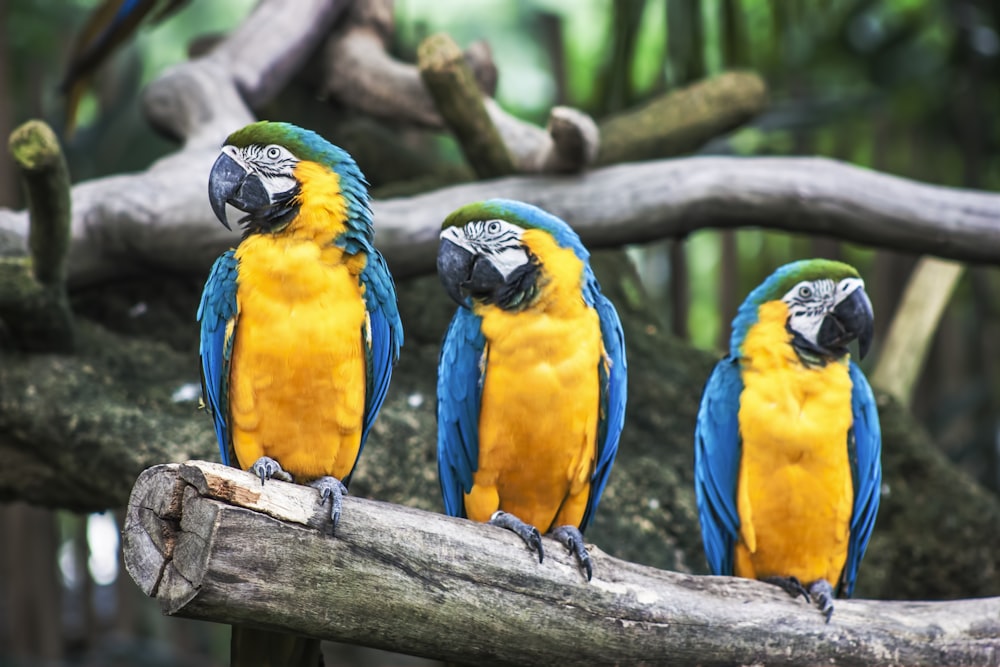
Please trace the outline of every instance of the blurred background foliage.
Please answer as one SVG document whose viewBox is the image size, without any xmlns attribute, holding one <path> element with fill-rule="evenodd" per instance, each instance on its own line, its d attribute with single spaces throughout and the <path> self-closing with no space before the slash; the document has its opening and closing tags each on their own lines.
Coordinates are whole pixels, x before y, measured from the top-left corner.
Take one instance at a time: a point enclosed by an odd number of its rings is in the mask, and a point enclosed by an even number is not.
<svg viewBox="0 0 1000 667">
<path fill-rule="evenodd" d="M 397 0 L 394 53 L 411 62 L 422 37 L 445 30 L 461 44 L 480 39 L 490 42 L 500 74 L 497 96 L 503 107 L 540 123 L 554 103 L 576 106 L 599 118 L 639 103 L 656 94 L 726 69 L 745 68 L 760 72 L 770 87 L 772 106 L 750 124 L 699 149 L 701 154 L 820 155 L 931 183 L 1000 190 L 1000 4 L 992 0 L 572 0 Z M 114 514 L 81 516 L 11 505 L 0 507 L 0 530 L 7 535 L 34 534 L 30 541 L 7 540 L 0 550 L 0 664 L 159 665 L 221 665 L 227 650 L 227 631 L 208 624 L 164 620 L 120 571 Z M 662 304 L 665 324 L 698 347 L 722 351 L 727 345 L 729 322 L 743 296 L 778 264 L 808 256 L 838 257 L 856 265 L 866 278 L 878 318 L 878 334 L 885 333 L 916 256 L 866 248 L 819 237 L 748 229 L 733 232 L 707 231 L 630 250 L 650 293 Z M 913 402 L 913 410 L 949 457 L 995 493 L 1000 488 L 1000 275 L 993 267 L 979 266 L 967 269 L 943 319 Z M 161 71 L 240 22 L 254 0 L 195 0 L 163 23 L 146 27 L 106 65 L 81 107 L 76 134 L 64 139 L 74 181 L 143 168 L 175 146 L 146 127 L 140 112 L 141 87 Z M 0 135 L 33 116 L 47 119 L 56 128 L 65 125 L 58 87 L 74 33 L 99 0 L 0 0 Z M 408 144 L 457 162 L 461 155 L 447 137 L 408 133 Z M 329 664 L 409 664 L 409 659 L 344 649 Z M 20 195 L 8 155 L 0 156 L 0 205 L 19 206 Z M 17 624 L 24 605 L 39 606 L 48 623 Z M 338 110 L 327 104 L 313 127 L 335 121 Z"/>
</svg>

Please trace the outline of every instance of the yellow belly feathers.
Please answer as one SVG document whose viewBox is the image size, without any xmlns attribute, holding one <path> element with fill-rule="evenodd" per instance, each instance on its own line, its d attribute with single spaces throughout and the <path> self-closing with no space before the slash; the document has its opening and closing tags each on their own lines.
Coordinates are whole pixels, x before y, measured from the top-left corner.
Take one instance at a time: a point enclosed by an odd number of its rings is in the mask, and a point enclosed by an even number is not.
<svg viewBox="0 0 1000 667">
<path fill-rule="evenodd" d="M 498 509 L 511 513 L 544 532 L 563 524 L 578 526 L 586 508 L 594 465 L 600 394 L 598 368 L 603 352 L 597 312 L 585 304 L 580 294 L 579 277 L 583 265 L 571 251 L 554 247 L 531 248 L 543 258 L 544 269 L 553 277 L 536 304 L 522 313 L 508 313 L 495 306 L 478 307 L 487 343 L 488 366 L 482 395 L 479 432 L 479 465 L 471 492 L 464 496 L 468 518 L 485 522 Z"/>
<path fill-rule="evenodd" d="M 335 174 L 321 172 L 311 166 L 318 174 L 303 182 L 323 185 L 323 192 L 307 192 L 303 186 L 303 199 L 312 205 L 303 205 L 296 220 L 281 234 L 253 234 L 242 241 L 235 254 L 239 261 L 238 322 L 232 357 L 229 398 L 232 440 L 239 465 L 246 470 L 263 454 L 275 459 L 300 482 L 329 474 L 341 479 L 351 472 L 358 454 L 365 410 L 366 365 L 362 330 L 367 319 L 358 277 L 365 264 L 365 257 L 348 257 L 330 241 L 342 226 L 330 224 L 330 220 L 343 219 L 343 205 L 337 194 Z"/>
<path fill-rule="evenodd" d="M 734 565 L 736 575 L 745 577 L 794 576 L 806 583 L 822 578 L 836 586 L 846 561 L 853 492 L 846 437 L 852 421 L 851 384 L 846 363 L 830 363 L 822 368 L 806 368 L 798 361 L 785 326 L 787 307 L 782 302 L 764 304 L 760 309 L 760 320 L 749 332 L 743 344 L 743 388 L 739 416 L 742 439 L 742 458 L 738 483 L 738 510 L 741 524 Z"/>
</svg>

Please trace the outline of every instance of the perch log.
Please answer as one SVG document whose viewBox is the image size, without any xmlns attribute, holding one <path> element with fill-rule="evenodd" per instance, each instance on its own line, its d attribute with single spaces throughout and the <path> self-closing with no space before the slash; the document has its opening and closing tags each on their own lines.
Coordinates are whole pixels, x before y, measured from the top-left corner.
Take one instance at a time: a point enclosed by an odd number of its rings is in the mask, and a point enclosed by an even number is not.
<svg viewBox="0 0 1000 667">
<path fill-rule="evenodd" d="M 742 579 L 683 575 L 620 561 L 591 546 L 595 569 L 594 581 L 587 583 L 569 555 L 546 537 L 546 560 L 539 564 L 514 535 L 496 528 L 392 504 L 347 497 L 336 537 L 330 535 L 329 516 L 312 488 L 272 481 L 264 485 L 253 475 L 209 462 L 159 465 L 144 471 L 133 488 L 124 529 L 125 566 L 144 592 L 158 599 L 165 613 L 225 623 L 238 623 L 472 664 L 707 665 L 738 664 L 798 665 L 997 665 L 1000 661 L 1000 598 L 939 602 L 840 601 L 829 625 L 815 608 L 767 584 Z"/>
</svg>

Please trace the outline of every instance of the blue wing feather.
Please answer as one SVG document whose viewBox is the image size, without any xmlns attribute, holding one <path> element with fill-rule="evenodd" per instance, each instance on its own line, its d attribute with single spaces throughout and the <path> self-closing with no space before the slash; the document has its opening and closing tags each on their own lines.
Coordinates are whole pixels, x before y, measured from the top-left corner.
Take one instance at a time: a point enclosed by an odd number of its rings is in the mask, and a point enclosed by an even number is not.
<svg viewBox="0 0 1000 667">
<path fill-rule="evenodd" d="M 848 444 L 855 498 L 851 520 L 848 555 L 838 593 L 843 597 L 851 597 L 855 585 L 858 569 L 870 539 L 880 501 L 881 479 L 881 436 L 877 405 L 872 391 L 862 371 L 854 362 L 850 362 L 849 372 L 852 385 L 852 406 L 853 422 Z"/>
<path fill-rule="evenodd" d="M 739 406 L 743 385 L 737 360 L 728 355 L 717 364 L 706 385 L 697 418 L 695 437 L 695 490 L 705 552 L 711 572 L 717 575 L 733 575 L 734 549 L 739 529 L 739 518 L 736 504 L 738 475 L 741 456 L 741 439 L 738 420 Z"/>
<path fill-rule="evenodd" d="M 484 377 L 486 345 L 481 326 L 481 318 L 466 308 L 460 306 L 452 319 L 441 347 L 437 388 L 438 434 L 438 463 L 439 477 L 446 513 L 452 516 L 465 516 L 464 495 L 472 489 L 473 473 L 478 469 L 478 434 L 481 397 Z"/>
<path fill-rule="evenodd" d="M 618 449 L 620 434 L 624 424 L 627 398 L 627 365 L 623 329 L 618 315 L 613 305 L 600 291 L 599 285 L 588 269 L 588 279 L 585 288 L 585 300 L 596 309 L 599 317 L 603 346 L 607 357 L 599 361 L 599 373 L 601 385 L 597 457 L 587 506 L 579 528 L 583 532 L 593 519 L 605 487 Z"/>
<path fill-rule="evenodd" d="M 365 412 L 359 457 L 371 428 L 385 399 L 394 365 L 398 359 L 403 340 L 403 331 L 398 309 L 395 286 L 384 259 L 377 249 L 371 248 L 367 250 L 368 257 L 366 266 L 361 275 L 369 324 L 364 332 L 367 374 Z M 347 484 L 350 478 L 350 473 L 343 481 Z"/>
<path fill-rule="evenodd" d="M 203 394 L 206 407 L 212 417 L 222 460 L 227 465 L 235 465 L 235 460 L 230 457 L 230 444 L 228 430 L 228 418 L 227 393 L 233 334 L 236 325 L 237 311 L 236 293 L 237 289 L 237 261 L 231 249 L 219 257 L 214 264 L 206 283 L 196 317 L 200 324 L 200 351 Z"/>
</svg>

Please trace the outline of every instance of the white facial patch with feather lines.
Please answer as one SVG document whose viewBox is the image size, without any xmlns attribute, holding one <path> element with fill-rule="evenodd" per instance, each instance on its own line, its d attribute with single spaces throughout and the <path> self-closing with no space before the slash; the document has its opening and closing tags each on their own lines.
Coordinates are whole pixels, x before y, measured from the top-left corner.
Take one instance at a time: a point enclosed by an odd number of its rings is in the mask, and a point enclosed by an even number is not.
<svg viewBox="0 0 1000 667">
<path fill-rule="evenodd" d="M 442 237 L 470 252 L 487 258 L 493 266 L 506 280 L 514 270 L 528 262 L 528 254 L 522 243 L 523 228 L 500 219 L 482 221 L 472 221 L 461 227 L 450 227 L 442 231 Z"/>
<path fill-rule="evenodd" d="M 836 303 L 835 297 L 836 285 L 832 279 L 822 279 L 813 281 L 803 281 L 797 284 L 783 296 L 782 300 L 788 305 L 789 312 L 788 327 L 800 335 L 812 344 L 816 344 L 819 332 L 825 317 L 834 307 Z"/>
<path fill-rule="evenodd" d="M 250 173 L 256 174 L 273 200 L 275 195 L 287 192 L 295 188 L 297 184 L 294 174 L 294 170 L 299 161 L 288 149 L 275 144 L 265 145 L 254 144 L 241 148 L 229 145 L 223 147 L 222 152 L 227 154 Z"/>
</svg>

